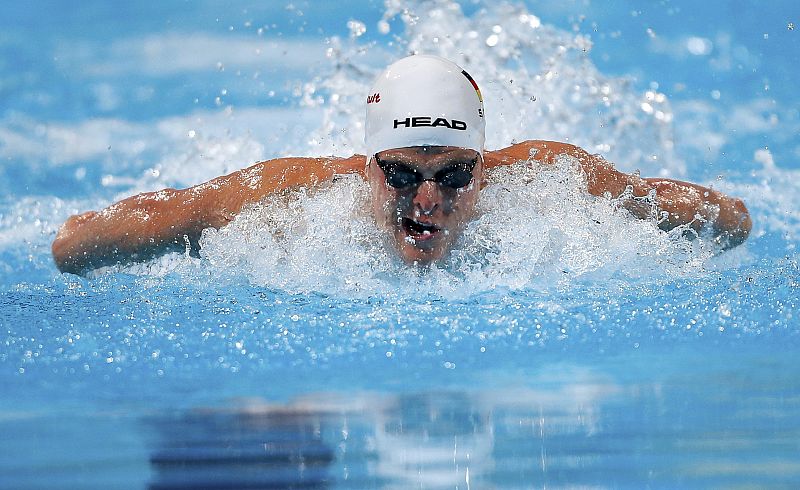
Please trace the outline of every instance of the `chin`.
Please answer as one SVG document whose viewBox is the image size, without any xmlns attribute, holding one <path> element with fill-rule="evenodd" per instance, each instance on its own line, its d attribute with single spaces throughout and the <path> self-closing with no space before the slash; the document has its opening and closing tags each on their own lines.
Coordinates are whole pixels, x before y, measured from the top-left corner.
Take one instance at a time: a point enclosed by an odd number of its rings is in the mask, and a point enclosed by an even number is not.
<svg viewBox="0 0 800 490">
<path fill-rule="evenodd" d="M 396 248 L 402 260 L 408 264 L 427 265 L 435 262 L 445 257 L 449 249 L 449 243 L 439 240 L 433 240 L 426 242 L 415 242 L 412 238 L 409 243 L 407 236 L 400 236 L 396 243 Z"/>
<path fill-rule="evenodd" d="M 428 265 L 437 261 L 445 255 L 443 253 L 437 254 L 433 254 L 421 251 L 415 250 L 411 251 L 401 251 L 400 255 L 404 262 L 410 265 Z"/>
</svg>

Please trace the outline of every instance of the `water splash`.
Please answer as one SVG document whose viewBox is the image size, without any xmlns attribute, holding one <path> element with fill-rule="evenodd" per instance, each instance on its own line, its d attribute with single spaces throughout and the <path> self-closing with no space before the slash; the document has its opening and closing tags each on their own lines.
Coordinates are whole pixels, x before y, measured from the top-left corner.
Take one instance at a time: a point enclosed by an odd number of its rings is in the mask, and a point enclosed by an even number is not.
<svg viewBox="0 0 800 490">
<path fill-rule="evenodd" d="M 685 163 L 674 153 L 671 123 L 673 117 L 669 102 L 664 95 L 653 90 L 638 94 L 627 79 L 609 77 L 598 71 L 588 56 L 592 46 L 590 38 L 541 23 L 538 17 L 524 7 L 506 3 L 490 4 L 468 17 L 457 3 L 447 0 L 401 2 L 389 0 L 381 23 L 387 24 L 397 18 L 402 22 L 402 35 L 396 35 L 391 52 L 359 39 L 341 40 L 333 37 L 328 53 L 333 65 L 331 75 L 321 76 L 307 87 L 307 92 L 317 95 L 316 103 L 325 102 L 324 123 L 311 139 L 313 147 L 324 152 L 341 153 L 344 148 L 363 152 L 363 99 L 373 79 L 384 66 L 397 58 L 413 53 L 435 54 L 455 61 L 469 71 L 477 81 L 484 96 L 487 116 L 487 148 L 496 148 L 527 139 L 544 139 L 572 142 L 593 152 L 601 152 L 624 170 L 641 169 L 646 175 L 685 175 Z M 307 96 L 305 104 L 315 104 Z"/>
<path fill-rule="evenodd" d="M 680 228 L 666 234 L 658 230 L 655 222 L 635 219 L 622 209 L 620 199 L 596 198 L 585 193 L 585 183 L 575 161 L 566 157 L 553 166 L 542 166 L 532 161 L 491 171 L 482 194 L 476 219 L 470 223 L 448 259 L 426 270 L 406 266 L 400 261 L 369 213 L 369 188 L 359 177 L 349 176 L 313 192 L 305 189 L 272 197 L 240 214 L 226 229 L 205 231 L 202 240 L 202 255 L 216 275 L 243 275 L 256 284 L 293 292 L 318 292 L 346 297 L 391 296 L 418 297 L 422 290 L 434 297 L 458 298 L 498 289 L 563 288 L 582 281 L 636 280 L 643 278 L 674 279 L 693 275 L 713 265 L 714 250 L 704 241 L 690 242 L 682 237 Z"/>
</svg>

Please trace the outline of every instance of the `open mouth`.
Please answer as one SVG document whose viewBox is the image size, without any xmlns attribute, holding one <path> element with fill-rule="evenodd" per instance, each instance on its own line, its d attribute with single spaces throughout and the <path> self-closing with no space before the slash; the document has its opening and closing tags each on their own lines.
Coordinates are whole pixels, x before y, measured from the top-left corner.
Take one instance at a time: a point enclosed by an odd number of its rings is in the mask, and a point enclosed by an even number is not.
<svg viewBox="0 0 800 490">
<path fill-rule="evenodd" d="M 420 222 L 409 218 L 403 218 L 402 225 L 407 234 L 416 240 L 426 240 L 431 239 L 438 235 L 443 230 L 435 225 Z"/>
</svg>

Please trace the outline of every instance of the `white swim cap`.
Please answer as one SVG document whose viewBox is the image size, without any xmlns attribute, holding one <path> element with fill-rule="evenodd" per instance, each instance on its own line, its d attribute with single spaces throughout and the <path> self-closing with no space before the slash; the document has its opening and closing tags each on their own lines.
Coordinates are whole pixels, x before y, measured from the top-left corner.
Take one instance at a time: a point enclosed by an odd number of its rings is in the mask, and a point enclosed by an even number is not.
<svg viewBox="0 0 800 490">
<path fill-rule="evenodd" d="M 485 123 L 482 97 L 477 85 L 469 74 L 456 64 L 439 57 L 427 55 L 414 55 L 395 62 L 377 77 L 367 98 L 365 141 L 368 161 L 377 152 L 388 149 L 425 145 L 450 146 L 472 149 L 482 154 L 485 138 Z"/>
</svg>

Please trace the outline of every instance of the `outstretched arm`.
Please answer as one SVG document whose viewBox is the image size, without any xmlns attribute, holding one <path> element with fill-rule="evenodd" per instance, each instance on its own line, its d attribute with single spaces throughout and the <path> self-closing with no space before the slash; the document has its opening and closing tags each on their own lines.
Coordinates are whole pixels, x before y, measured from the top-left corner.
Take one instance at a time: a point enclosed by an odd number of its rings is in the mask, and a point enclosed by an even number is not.
<svg viewBox="0 0 800 490">
<path fill-rule="evenodd" d="M 290 188 L 318 184 L 329 180 L 336 174 L 363 172 L 364 156 L 355 155 L 349 158 L 282 158 L 259 163 L 239 171 L 184 190 L 167 189 L 136 195 L 118 202 L 99 212 L 92 211 L 70 217 L 60 229 L 52 246 L 53 256 L 59 271 L 80 274 L 96 268 L 121 262 L 144 260 L 172 251 L 189 248 L 196 253 L 199 248 L 199 239 L 204 228 L 218 228 L 227 224 L 248 204 L 257 202 L 266 196 Z"/>
<path fill-rule="evenodd" d="M 735 247 L 745 241 L 751 231 L 752 223 L 748 210 L 740 199 L 730 197 L 712 189 L 695 184 L 662 178 L 644 178 L 618 171 L 608 162 L 598 155 L 593 155 L 578 147 L 569 144 L 544 141 L 528 141 L 494 152 L 486 152 L 486 167 L 510 164 L 530 158 L 533 149 L 535 160 L 545 163 L 554 163 L 558 155 L 568 155 L 577 159 L 587 177 L 588 192 L 599 197 L 607 192 L 614 196 L 620 196 L 629 188 L 635 197 L 643 197 L 654 191 L 657 207 L 663 214 L 658 226 L 666 231 L 681 225 L 687 225 L 696 232 L 709 225 L 716 242 L 724 249 Z M 625 206 L 638 218 L 649 218 L 651 208 L 631 199 Z"/>
</svg>

